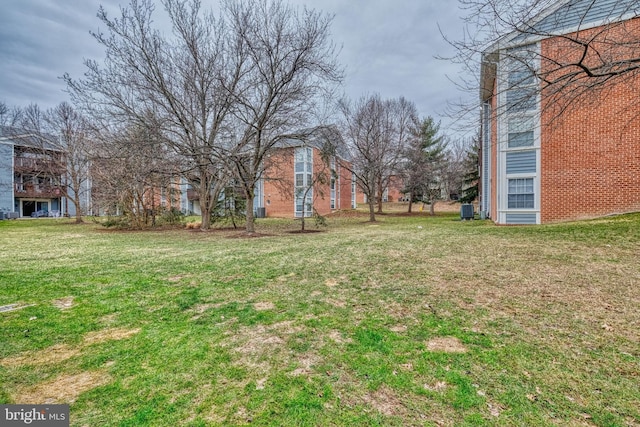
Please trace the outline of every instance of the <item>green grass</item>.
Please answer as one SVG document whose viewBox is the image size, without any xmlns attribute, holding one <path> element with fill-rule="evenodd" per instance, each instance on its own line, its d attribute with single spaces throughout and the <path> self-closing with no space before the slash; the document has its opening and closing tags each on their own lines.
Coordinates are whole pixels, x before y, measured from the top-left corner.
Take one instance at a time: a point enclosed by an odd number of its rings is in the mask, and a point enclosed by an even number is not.
<svg viewBox="0 0 640 427">
<path fill-rule="evenodd" d="M 365 223 L 366 218 L 328 218 L 329 227 L 322 233 L 290 234 L 300 226 L 292 221 L 269 219 L 256 222 L 260 238 L 241 238 L 241 231 L 221 230 L 207 232 L 180 230 L 137 232 L 105 230 L 95 224 L 73 225 L 64 220 L 0 221 L 0 305 L 21 304 L 23 309 L 0 313 L 0 403 L 70 403 L 72 426 L 345 425 L 515 425 L 640 426 L 640 214 L 585 222 L 531 227 L 497 227 L 486 221 L 459 222 L 453 214 L 434 217 L 382 215 L 376 224 Z M 444 341 L 454 347 L 437 346 Z"/>
</svg>

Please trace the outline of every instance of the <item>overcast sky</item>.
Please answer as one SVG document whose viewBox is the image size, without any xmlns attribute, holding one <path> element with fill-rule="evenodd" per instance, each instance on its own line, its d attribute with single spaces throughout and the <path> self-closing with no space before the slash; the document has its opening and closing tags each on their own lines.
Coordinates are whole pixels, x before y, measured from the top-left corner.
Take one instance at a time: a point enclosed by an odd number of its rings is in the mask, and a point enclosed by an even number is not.
<svg viewBox="0 0 640 427">
<path fill-rule="evenodd" d="M 461 93 L 448 78 L 456 79 L 458 69 L 449 62 L 435 59 L 436 55 L 446 56 L 451 50 L 440 34 L 439 25 L 449 36 L 458 37 L 462 34 L 461 12 L 453 0 L 289 0 L 294 5 L 304 5 L 335 15 L 332 27 L 333 40 L 341 47 L 340 60 L 346 69 L 345 93 L 354 100 L 365 94 L 379 93 L 384 98 L 404 96 L 416 104 L 422 116 L 430 115 L 441 120 L 445 128 L 451 121 L 441 115 L 445 110 L 447 102 L 477 95 Z M 3 0 L 0 16 L 0 100 L 11 106 L 24 106 L 34 102 L 46 109 L 68 99 L 61 76 L 67 71 L 73 78 L 81 78 L 84 71 L 83 58 L 99 59 L 103 51 L 88 32 L 102 29 L 96 13 L 101 4 L 109 11 L 117 13 L 119 4 L 126 5 L 128 0 Z M 219 0 L 202 0 L 204 6 L 217 4 Z"/>
</svg>

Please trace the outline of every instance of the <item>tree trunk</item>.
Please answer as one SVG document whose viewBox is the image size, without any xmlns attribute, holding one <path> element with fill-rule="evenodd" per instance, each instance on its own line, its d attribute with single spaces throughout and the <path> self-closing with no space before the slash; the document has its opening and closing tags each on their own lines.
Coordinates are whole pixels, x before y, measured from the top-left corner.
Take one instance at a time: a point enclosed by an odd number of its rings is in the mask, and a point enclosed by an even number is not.
<svg viewBox="0 0 640 427">
<path fill-rule="evenodd" d="M 77 224 L 83 223 L 82 214 L 80 206 L 80 198 L 78 193 L 77 190 L 74 194 L 74 198 L 73 202 L 75 206 L 76 209 L 75 222 Z"/>
<path fill-rule="evenodd" d="M 409 198 L 408 213 L 412 213 L 412 207 L 414 195 L 413 192 L 410 192 L 409 194 Z"/>
<path fill-rule="evenodd" d="M 369 197 L 368 196 L 369 212 L 369 220 L 370 222 L 374 222 L 376 221 L 375 214 L 375 202 L 373 198 Z"/>
<path fill-rule="evenodd" d="M 250 190 L 247 195 L 246 204 L 246 234 L 255 234 L 254 215 L 253 208 L 254 200 L 253 189 Z"/>
<path fill-rule="evenodd" d="M 435 208 L 436 200 L 430 200 L 430 210 L 429 212 L 430 216 L 434 216 L 435 214 Z"/>
<path fill-rule="evenodd" d="M 211 196 L 208 185 L 206 185 L 206 182 L 201 182 L 200 187 L 199 195 L 201 214 L 201 223 L 200 230 L 209 230 L 211 226 Z"/>
</svg>

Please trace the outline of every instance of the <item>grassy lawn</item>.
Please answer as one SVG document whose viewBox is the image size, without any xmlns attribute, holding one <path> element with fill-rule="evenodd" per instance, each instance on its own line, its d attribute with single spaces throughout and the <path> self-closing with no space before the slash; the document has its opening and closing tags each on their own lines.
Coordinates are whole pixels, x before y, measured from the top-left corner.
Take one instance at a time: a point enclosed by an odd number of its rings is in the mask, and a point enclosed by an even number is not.
<svg viewBox="0 0 640 427">
<path fill-rule="evenodd" d="M 106 230 L 94 224 L 76 225 L 58 219 L 0 222 L 0 305 L 18 304 L 10 311 L 0 312 L 0 403 L 70 403 L 72 426 L 336 425 L 485 425 L 640 426 L 640 214 L 579 223 L 531 227 L 497 227 L 486 221 L 460 222 L 453 213 L 435 217 L 386 215 L 376 224 L 364 223 L 365 218 L 329 218 L 329 228 L 323 233 L 293 234 L 285 232 L 298 226 L 289 220 L 258 220 L 256 229 L 267 237 L 239 239 L 239 232 L 182 230 L 131 232 Z"/>
</svg>

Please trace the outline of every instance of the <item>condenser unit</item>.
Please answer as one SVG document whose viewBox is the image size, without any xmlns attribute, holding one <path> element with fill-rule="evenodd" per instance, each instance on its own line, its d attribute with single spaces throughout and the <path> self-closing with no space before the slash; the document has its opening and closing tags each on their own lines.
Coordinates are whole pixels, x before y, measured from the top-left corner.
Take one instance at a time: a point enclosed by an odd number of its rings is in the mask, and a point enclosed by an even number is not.
<svg viewBox="0 0 640 427">
<path fill-rule="evenodd" d="M 461 220 L 473 220 L 474 218 L 474 208 L 472 204 L 463 204 L 462 206 L 461 204 L 460 212 Z"/>
</svg>

